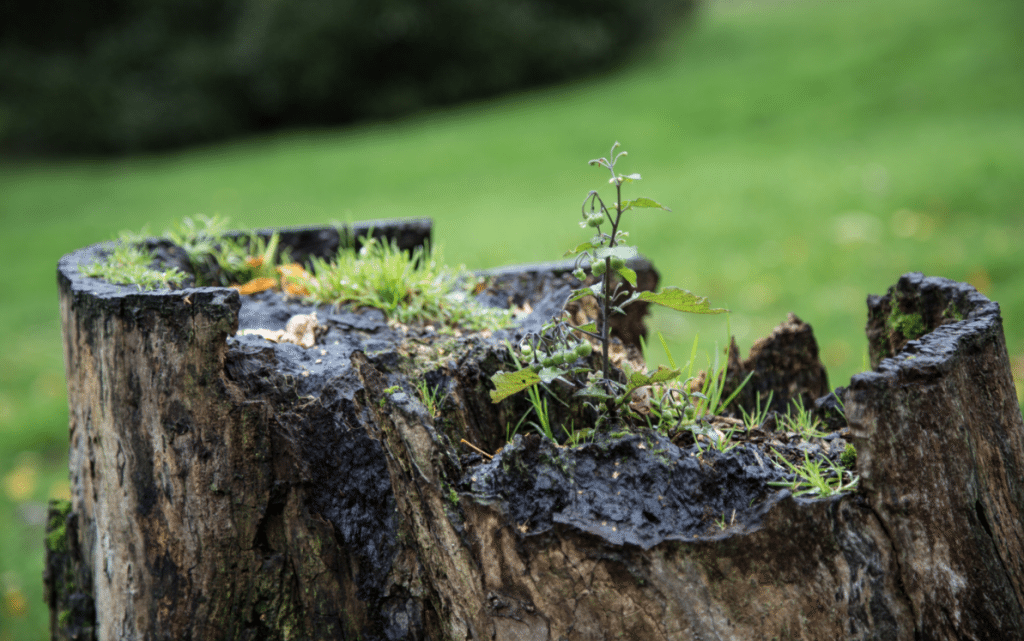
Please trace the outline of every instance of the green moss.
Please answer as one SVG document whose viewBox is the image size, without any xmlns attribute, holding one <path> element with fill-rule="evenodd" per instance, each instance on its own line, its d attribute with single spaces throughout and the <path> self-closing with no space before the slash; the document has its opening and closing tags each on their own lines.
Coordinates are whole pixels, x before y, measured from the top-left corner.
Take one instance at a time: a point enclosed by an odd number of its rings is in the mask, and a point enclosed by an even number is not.
<svg viewBox="0 0 1024 641">
<path fill-rule="evenodd" d="M 852 443 L 848 443 L 840 457 L 841 464 L 848 469 L 852 468 L 855 464 L 857 459 L 857 451 L 855 447 Z"/>
<path fill-rule="evenodd" d="M 956 305 L 954 301 L 951 300 L 947 306 L 943 311 L 943 317 L 952 319 L 956 321 L 963 321 L 966 316 Z"/>
<path fill-rule="evenodd" d="M 896 331 L 909 340 L 913 340 L 918 338 L 927 332 L 927 328 L 920 313 L 900 313 L 895 302 L 887 320 L 887 326 L 892 330 Z"/>
<path fill-rule="evenodd" d="M 147 290 L 170 287 L 182 283 L 186 274 L 175 268 L 163 271 L 155 270 L 150 267 L 154 260 L 153 252 L 123 239 L 116 244 L 103 261 L 81 266 L 80 271 L 83 275 L 102 279 L 112 283 L 137 286 L 141 290 Z"/>
<path fill-rule="evenodd" d="M 64 500 L 55 500 L 51 502 L 51 509 L 55 511 L 48 524 L 45 539 L 45 544 L 48 550 L 55 553 L 65 553 L 68 549 L 66 523 L 66 519 L 71 510 L 71 502 Z"/>
</svg>

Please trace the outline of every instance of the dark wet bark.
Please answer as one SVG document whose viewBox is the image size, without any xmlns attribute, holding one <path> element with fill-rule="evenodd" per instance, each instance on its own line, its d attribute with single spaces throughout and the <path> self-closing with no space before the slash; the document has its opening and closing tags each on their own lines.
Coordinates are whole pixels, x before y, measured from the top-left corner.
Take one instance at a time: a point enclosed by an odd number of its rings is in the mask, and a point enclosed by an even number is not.
<svg viewBox="0 0 1024 641">
<path fill-rule="evenodd" d="M 503 339 L 516 340 L 516 332 L 441 340 L 387 323 L 380 314 L 320 309 L 326 332 L 313 350 L 234 335 L 238 322 L 257 323 L 234 291 L 212 288 L 155 294 L 92 284 L 74 271 L 84 252 L 62 259 L 59 276 L 71 413 L 71 510 L 52 513 L 51 532 L 65 527 L 67 543 L 48 546 L 48 593 L 58 638 L 235 639 L 787 639 L 1004 639 L 1024 628 L 1024 429 L 1013 391 L 998 306 L 961 284 L 909 275 L 885 298 L 872 298 L 870 334 L 887 337 L 874 372 L 856 376 L 843 396 L 857 452 L 862 491 L 823 499 L 799 499 L 764 484 L 779 474 L 749 446 L 697 457 L 654 433 L 606 435 L 580 448 L 557 447 L 528 433 L 506 446 L 506 428 L 530 408 L 523 397 L 495 406 L 488 397 L 490 374 L 508 365 Z M 536 309 L 527 327 L 551 315 L 574 284 L 564 264 L 495 272 L 484 282 L 481 297 Z M 803 393 L 812 401 L 829 389 L 808 329 L 793 318 L 772 336 L 796 337 L 791 386 L 778 367 L 760 379 L 781 398 Z M 264 299 L 274 319 L 309 310 L 301 305 Z M 429 413 L 414 390 L 419 380 L 438 393 L 437 412 Z M 639 316 L 619 329 L 628 350 L 643 328 Z M 914 326 L 914 313 L 928 330 L 915 340 L 901 341 Z M 556 404 L 561 419 L 585 420 L 585 414 Z M 474 454 L 462 438 L 489 454 Z"/>
<path fill-rule="evenodd" d="M 751 348 L 747 359 L 741 361 L 738 347 L 733 337 L 729 349 L 727 373 L 722 395 L 726 399 L 735 393 L 732 411 L 737 415 L 739 407 L 751 415 L 760 407 L 784 413 L 798 403 L 807 410 L 813 407 L 815 400 L 830 393 L 827 373 L 820 359 L 818 347 L 811 326 L 790 312 L 786 321 L 775 328 L 770 335 L 755 342 Z"/>
<path fill-rule="evenodd" d="M 863 489 L 895 552 L 899 581 L 914 614 L 913 626 L 921 638 L 1018 638 L 1024 626 L 1024 429 L 1010 370 L 999 307 L 968 285 L 939 278 L 925 278 L 920 274 L 905 274 L 884 297 L 869 297 L 868 337 L 874 372 L 854 376 L 846 396 L 847 413 L 858 452 Z"/>
</svg>

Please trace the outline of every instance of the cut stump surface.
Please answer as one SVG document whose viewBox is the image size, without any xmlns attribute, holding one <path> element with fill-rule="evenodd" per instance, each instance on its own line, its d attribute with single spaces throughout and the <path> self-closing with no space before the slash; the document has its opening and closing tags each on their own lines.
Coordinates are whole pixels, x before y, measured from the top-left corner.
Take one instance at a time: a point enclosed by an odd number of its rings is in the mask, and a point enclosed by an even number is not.
<svg viewBox="0 0 1024 641">
<path fill-rule="evenodd" d="M 1013 387 L 998 306 L 965 285 L 911 273 L 887 294 L 869 299 L 874 371 L 854 377 L 843 396 L 862 481 L 858 492 L 807 500 L 765 485 L 780 473 L 745 447 L 699 459 L 655 433 L 604 435 L 573 449 L 521 433 L 508 445 L 506 428 L 530 409 L 523 398 L 492 405 L 488 377 L 508 364 L 503 339 L 516 340 L 522 329 L 456 337 L 390 323 L 377 311 L 317 308 L 263 294 L 245 302 L 232 289 L 206 288 L 148 293 L 86 279 L 76 269 L 97 251 L 91 247 L 63 258 L 58 269 L 69 391 L 72 503 L 51 513 L 47 581 L 55 639 L 573 639 L 1010 639 L 1024 629 L 1024 428 Z M 558 309 L 574 282 L 563 264 L 486 273 L 480 300 L 534 309 L 521 323 L 537 326 Z M 325 328 L 313 348 L 235 334 L 239 328 L 283 329 L 289 317 L 316 311 Z M 627 353 L 644 330 L 639 316 L 618 331 Z M 440 399 L 432 416 L 414 390 L 421 380 Z M 647 263 L 635 267 L 652 288 L 658 275 Z M 464 438 L 494 457 L 490 460 L 460 444 Z M 558 423 L 585 418 L 562 408 Z"/>
</svg>

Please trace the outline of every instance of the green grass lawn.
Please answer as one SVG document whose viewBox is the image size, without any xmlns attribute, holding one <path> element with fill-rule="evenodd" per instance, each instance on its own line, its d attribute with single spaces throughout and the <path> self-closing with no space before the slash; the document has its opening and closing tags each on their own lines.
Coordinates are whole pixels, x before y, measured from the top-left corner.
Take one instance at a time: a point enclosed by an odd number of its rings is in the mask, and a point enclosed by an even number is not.
<svg viewBox="0 0 1024 641">
<path fill-rule="evenodd" d="M 706 7 L 697 21 L 650 55 L 600 79 L 389 123 L 320 132 L 289 133 L 172 154 L 116 160 L 0 164 L 0 251 L 10 259 L 0 311 L 0 541 L 0 641 L 45 637 L 46 611 L 41 604 L 42 532 L 38 510 L 48 496 L 66 493 L 66 406 L 55 276 L 56 261 L 66 252 L 148 224 L 155 233 L 195 213 L 227 215 L 241 228 L 429 215 L 448 260 L 475 268 L 554 259 L 587 236 L 576 224 L 580 205 L 589 189 L 607 187 L 606 173 L 585 164 L 619 140 L 630 154 L 620 169 L 645 176 L 626 196 L 650 196 L 674 211 L 637 213 L 624 226 L 662 273 L 662 283 L 685 287 L 733 310 L 730 323 L 743 351 L 793 311 L 814 327 L 833 386 L 843 384 L 865 364 L 865 296 L 884 292 L 903 272 L 918 271 L 970 282 L 1001 304 L 1009 349 L 1019 379 L 1024 378 L 1024 155 L 1024 7 L 1013 0 L 907 0 L 722 2 Z M 697 332 L 708 350 L 727 339 L 723 317 L 692 318 L 664 315 L 654 319 L 680 358 Z"/>
</svg>

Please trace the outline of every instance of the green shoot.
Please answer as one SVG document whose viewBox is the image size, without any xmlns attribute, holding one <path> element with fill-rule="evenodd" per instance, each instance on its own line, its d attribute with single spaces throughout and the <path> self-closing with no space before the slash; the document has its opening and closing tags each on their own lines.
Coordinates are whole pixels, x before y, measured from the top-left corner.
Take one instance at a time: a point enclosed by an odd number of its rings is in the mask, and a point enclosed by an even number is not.
<svg viewBox="0 0 1024 641">
<path fill-rule="evenodd" d="M 548 408 L 547 398 L 542 398 L 536 387 L 531 387 L 527 391 L 530 400 L 538 422 L 531 421 L 530 425 L 534 426 L 537 430 L 551 441 L 555 441 L 549 415 Z"/>
<path fill-rule="evenodd" d="M 625 307 L 637 302 L 653 303 L 679 311 L 704 314 L 720 314 L 728 310 L 711 308 L 706 299 L 675 287 L 668 287 L 658 292 L 629 290 L 637 286 L 637 274 L 626 263 L 640 254 L 637 248 L 623 243 L 629 235 L 620 228 L 624 212 L 637 209 L 669 209 L 649 198 L 622 200 L 622 184 L 641 180 L 640 174 L 621 175 L 615 172 L 616 164 L 627 152 L 615 152 L 620 144 L 615 142 L 608 157 L 591 160 L 589 164 L 603 167 L 611 173 L 610 183 L 615 186 L 615 200 L 609 204 L 604 201 L 597 191 L 590 191 L 582 203 L 580 228 L 593 230 L 591 239 L 569 250 L 566 255 L 575 255 L 573 277 L 584 284 L 588 278 L 585 267 L 596 282 L 572 291 L 564 305 L 590 297 L 597 301 L 598 318 L 575 328 L 564 320 L 564 309 L 537 334 L 528 335 L 519 347 L 529 363 L 525 367 L 515 358 L 518 370 L 513 372 L 499 372 L 490 378 L 496 389 L 491 392 L 492 401 L 497 403 L 514 394 L 557 379 L 577 390 L 575 395 L 598 413 L 595 427 L 615 423 L 632 412 L 629 408 L 633 392 L 643 387 L 664 383 L 679 376 L 682 372 L 675 368 L 660 368 L 654 373 L 626 371 L 626 382 L 612 375 L 609 349 L 611 342 L 611 318 L 613 314 L 626 315 Z M 593 344 L 599 350 L 599 369 L 589 359 Z"/>
<path fill-rule="evenodd" d="M 821 497 L 827 497 L 840 493 L 854 490 L 860 478 L 853 475 L 849 481 L 844 482 L 844 475 L 850 474 L 841 467 L 837 466 L 828 459 L 811 461 L 809 453 L 804 452 L 804 464 L 797 466 L 792 464 L 773 448 L 773 452 L 796 477 L 793 481 L 769 482 L 770 486 L 790 488 L 795 496 L 814 495 Z"/>
<path fill-rule="evenodd" d="M 822 425 L 821 420 L 814 416 L 812 411 L 805 409 L 802 398 L 798 396 L 791 404 L 790 411 L 785 420 L 788 430 L 796 433 L 806 440 L 813 438 L 821 438 L 827 435 L 819 429 Z"/>
<path fill-rule="evenodd" d="M 137 286 L 141 290 L 167 288 L 181 283 L 187 275 L 175 268 L 163 271 L 154 270 L 150 266 L 154 258 L 152 254 L 138 245 L 122 240 L 116 243 L 111 253 L 101 262 L 95 262 L 81 268 L 81 273 L 86 276 L 100 278 L 112 283 Z"/>
<path fill-rule="evenodd" d="M 679 369 L 676 365 L 675 361 L 664 337 L 660 331 L 658 333 L 659 340 L 665 352 L 670 365 L 671 369 Z M 696 343 L 697 337 L 695 336 L 694 350 L 696 347 Z"/>
<path fill-rule="evenodd" d="M 761 405 L 761 394 L 757 393 L 755 410 L 752 414 L 748 414 L 745 409 L 741 407 L 740 411 L 743 417 L 744 423 L 748 429 L 752 429 L 761 425 L 765 422 L 768 414 L 774 392 L 770 390 L 763 409 Z"/>
<path fill-rule="evenodd" d="M 596 431 L 592 428 L 575 430 L 572 424 L 569 426 L 567 443 L 572 447 L 576 447 L 587 442 L 588 439 L 592 439 Z"/>
<path fill-rule="evenodd" d="M 440 390 L 437 388 L 431 389 L 424 378 L 419 378 L 416 384 L 416 388 L 425 407 L 432 418 L 438 415 L 439 402 L 438 395 Z"/>
<path fill-rule="evenodd" d="M 717 348 L 713 366 L 708 358 L 709 369 L 714 374 L 706 376 L 701 391 L 692 393 L 692 396 L 698 399 L 696 412 L 696 416 L 716 415 L 731 403 L 749 380 L 753 373 L 752 371 L 723 402 L 722 398 L 727 370 L 727 364 L 719 367 L 720 360 Z"/>
<path fill-rule="evenodd" d="M 533 411 L 537 418 L 537 422 L 531 421 L 529 424 L 535 427 L 539 432 L 550 440 L 555 441 L 553 430 L 550 420 L 550 414 L 548 410 L 547 398 L 542 398 L 539 391 L 536 386 L 532 386 L 527 389 L 528 397 L 533 408 Z M 515 351 L 510 343 L 507 340 L 505 344 L 517 366 L 522 366 Z M 529 410 L 520 420 L 516 427 L 516 431 L 529 413 Z"/>
<path fill-rule="evenodd" d="M 443 265 L 440 251 L 431 255 L 428 250 L 418 247 L 410 252 L 399 249 L 395 241 L 388 242 L 367 236 L 358 252 L 353 248 L 341 248 L 333 261 L 315 258 L 311 262 L 313 275 L 291 279 L 308 290 L 310 301 L 338 305 L 347 304 L 379 308 L 390 318 L 404 324 L 419 320 L 425 322 L 437 322 L 476 331 L 504 327 L 511 321 L 511 311 L 487 308 L 477 303 L 459 285 L 465 274 L 462 270 L 453 270 Z"/>
<path fill-rule="evenodd" d="M 721 453 L 726 453 L 734 448 L 739 444 L 732 440 L 732 436 L 741 428 L 728 428 L 720 431 L 716 430 L 709 430 L 714 434 L 713 443 L 714 447 Z"/>
</svg>

